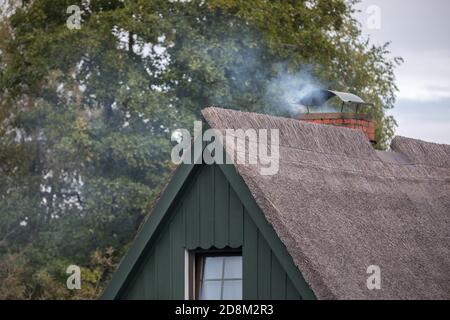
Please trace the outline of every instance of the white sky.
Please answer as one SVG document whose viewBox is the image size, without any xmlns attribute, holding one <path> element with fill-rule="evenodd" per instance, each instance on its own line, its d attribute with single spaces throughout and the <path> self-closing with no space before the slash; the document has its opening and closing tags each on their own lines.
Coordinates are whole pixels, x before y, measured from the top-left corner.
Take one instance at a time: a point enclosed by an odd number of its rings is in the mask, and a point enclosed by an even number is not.
<svg viewBox="0 0 450 320">
<path fill-rule="evenodd" d="M 399 90 L 396 106 L 390 113 L 394 115 L 399 125 L 396 134 L 433 142 L 450 144 L 450 17 L 450 0 L 364 0 L 356 7 L 362 11 L 356 15 L 363 27 L 363 34 L 370 37 L 374 43 L 392 42 L 390 48 L 394 56 L 404 57 L 405 63 L 397 69 L 396 73 Z M 370 28 L 369 25 L 376 26 L 373 13 L 371 6 L 377 6 L 380 11 L 380 29 Z"/>
</svg>

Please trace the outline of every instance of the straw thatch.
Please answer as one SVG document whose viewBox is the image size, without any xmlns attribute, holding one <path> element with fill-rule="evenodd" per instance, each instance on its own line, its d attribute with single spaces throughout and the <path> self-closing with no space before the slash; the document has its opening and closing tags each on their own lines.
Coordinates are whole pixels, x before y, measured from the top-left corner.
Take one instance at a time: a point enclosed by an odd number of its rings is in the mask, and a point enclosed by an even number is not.
<svg viewBox="0 0 450 320">
<path fill-rule="evenodd" d="M 298 120 L 215 108 L 205 108 L 202 113 L 208 124 L 215 129 L 280 129 L 280 168 L 278 174 L 271 176 L 260 175 L 260 165 L 236 164 L 236 168 L 248 186 L 256 201 L 280 238 L 318 299 L 450 299 L 450 146 L 434 144 L 401 137 L 394 138 L 390 152 L 375 151 L 364 134 L 357 130 L 306 123 Z M 366 283 L 368 276 L 367 269 L 371 264 L 381 267 L 381 290 L 368 290 Z M 227 153 L 233 152 L 231 145 L 226 145 Z M 246 150 L 255 157 L 254 150 Z"/>
</svg>

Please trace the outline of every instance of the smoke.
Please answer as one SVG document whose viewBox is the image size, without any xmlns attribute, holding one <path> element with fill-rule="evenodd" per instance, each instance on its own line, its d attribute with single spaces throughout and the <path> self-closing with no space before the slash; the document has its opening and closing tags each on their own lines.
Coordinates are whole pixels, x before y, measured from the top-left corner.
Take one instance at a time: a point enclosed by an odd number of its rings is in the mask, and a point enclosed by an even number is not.
<svg viewBox="0 0 450 320">
<path fill-rule="evenodd" d="M 177 31 L 178 39 L 182 40 L 182 45 L 174 46 L 166 52 L 175 56 L 172 60 L 186 62 L 186 57 L 195 62 L 188 62 L 186 66 L 186 77 L 198 81 L 200 96 L 205 97 L 205 101 L 201 101 L 202 106 L 213 105 L 248 110 L 260 111 L 262 106 L 267 113 L 285 116 L 290 116 L 307 111 L 306 107 L 299 104 L 300 100 L 312 91 L 327 89 L 327 85 L 318 79 L 314 74 L 312 66 L 306 64 L 293 69 L 291 61 L 272 60 L 271 56 L 265 51 L 264 38 L 261 33 L 239 19 L 234 20 L 231 24 L 228 17 L 226 21 L 215 20 L 216 24 L 227 23 L 227 33 L 219 37 L 208 34 L 203 36 L 195 35 L 194 39 L 190 34 Z M 191 84 L 181 81 L 181 86 L 188 86 Z M 167 68 L 172 67 L 169 63 Z M 314 112 L 319 110 L 314 108 Z"/>
<path fill-rule="evenodd" d="M 268 84 L 266 92 L 266 98 L 273 107 L 279 108 L 282 113 L 287 112 L 291 115 L 308 112 L 306 106 L 302 106 L 299 101 L 312 91 L 327 89 L 325 85 L 315 77 L 312 74 L 311 67 L 307 66 L 295 73 L 289 73 L 284 65 L 279 65 L 277 68 L 277 75 Z"/>
</svg>

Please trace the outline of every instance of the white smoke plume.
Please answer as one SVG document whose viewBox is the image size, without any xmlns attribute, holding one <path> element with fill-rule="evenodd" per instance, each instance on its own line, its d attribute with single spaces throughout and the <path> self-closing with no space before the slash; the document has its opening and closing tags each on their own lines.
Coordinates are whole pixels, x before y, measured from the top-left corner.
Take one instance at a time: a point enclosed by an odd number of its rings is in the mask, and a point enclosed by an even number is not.
<svg viewBox="0 0 450 320">
<path fill-rule="evenodd" d="M 270 81 L 266 91 L 266 96 L 271 105 L 275 105 L 283 111 L 287 112 L 291 115 L 295 115 L 299 113 L 307 113 L 307 107 L 300 104 L 300 100 L 313 91 L 327 89 L 327 86 L 312 75 L 311 68 L 307 66 L 295 73 L 289 73 L 284 66 L 279 66 L 277 76 Z M 312 106 L 311 112 L 324 112 L 335 111 L 335 108 L 329 105 L 325 105 L 323 106 Z"/>
</svg>

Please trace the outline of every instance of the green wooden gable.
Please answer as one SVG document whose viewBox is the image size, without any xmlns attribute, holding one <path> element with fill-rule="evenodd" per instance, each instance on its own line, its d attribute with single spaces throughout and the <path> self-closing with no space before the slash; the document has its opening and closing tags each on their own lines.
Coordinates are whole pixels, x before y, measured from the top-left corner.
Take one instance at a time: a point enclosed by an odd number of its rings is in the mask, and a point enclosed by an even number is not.
<svg viewBox="0 0 450 320">
<path fill-rule="evenodd" d="M 232 165 L 180 165 L 150 217 L 141 230 L 133 245 L 119 267 L 103 296 L 104 299 L 185 299 L 185 264 L 186 250 L 211 249 L 241 249 L 243 258 L 243 299 L 313 299 L 314 295 L 290 257 L 285 247 L 263 215 L 242 179 Z"/>
</svg>

